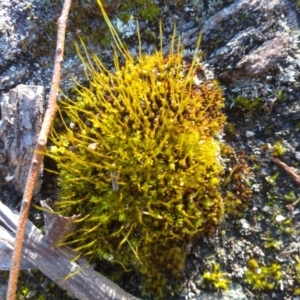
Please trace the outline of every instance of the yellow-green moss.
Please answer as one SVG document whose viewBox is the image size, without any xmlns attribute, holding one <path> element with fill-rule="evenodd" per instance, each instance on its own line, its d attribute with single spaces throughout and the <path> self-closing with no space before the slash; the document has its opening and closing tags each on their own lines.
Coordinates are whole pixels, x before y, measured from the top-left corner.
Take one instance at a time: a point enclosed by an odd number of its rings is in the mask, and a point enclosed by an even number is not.
<svg viewBox="0 0 300 300">
<path fill-rule="evenodd" d="M 234 105 L 242 109 L 247 113 L 251 114 L 258 109 L 262 102 L 261 98 L 257 98 L 251 99 L 245 97 L 241 95 L 238 95 L 234 100 Z"/>
<path fill-rule="evenodd" d="M 213 285 L 215 288 L 224 290 L 228 290 L 229 286 L 231 282 L 228 278 L 228 275 L 220 270 L 220 266 L 219 264 L 215 264 L 213 267 L 212 273 L 208 271 L 204 272 L 203 277 L 206 282 Z"/>
<path fill-rule="evenodd" d="M 277 141 L 274 143 L 273 150 L 273 156 L 278 157 L 283 155 L 286 151 L 286 149 L 282 143 L 283 142 Z"/>
<path fill-rule="evenodd" d="M 294 294 L 299 296 L 300 294 L 300 260 L 299 256 L 296 256 L 295 258 L 296 262 L 294 266 L 295 274 L 295 283 Z"/>
<path fill-rule="evenodd" d="M 56 204 L 56 211 L 64 215 L 80 214 L 76 231 L 67 236 L 64 242 L 93 260 L 103 259 L 120 265 L 126 270 L 134 269 L 144 275 L 143 289 L 153 292 L 156 298 L 162 298 L 168 275 L 177 275 L 183 269 L 187 252 L 187 246 L 195 237 L 211 232 L 224 217 L 224 202 L 221 191 L 224 169 L 220 156 L 222 146 L 216 136 L 223 128 L 225 117 L 221 110 L 225 103 L 217 80 L 207 80 L 197 54 L 190 63 L 183 60 L 180 40 L 175 44 L 175 32 L 171 43 L 169 56 L 163 56 L 162 48 L 152 55 L 142 55 L 141 50 L 137 59 L 133 58 L 120 41 L 99 1 L 100 7 L 112 34 L 117 50 L 114 57 L 115 72 L 108 71 L 97 57 L 88 54 L 83 43 L 85 55 L 79 54 L 86 69 L 89 82 L 88 88 L 77 83 L 76 96 L 60 102 L 60 117 L 65 129 L 53 130 L 51 137 L 53 145 L 47 154 L 57 162 L 59 173 L 60 199 Z M 124 56 L 125 64 L 120 66 L 118 55 Z"/>
<path fill-rule="evenodd" d="M 248 262 L 248 269 L 245 273 L 246 282 L 254 289 L 252 290 L 265 290 L 263 291 L 272 290 L 278 288 L 280 281 L 282 278 L 281 266 L 279 264 L 275 263 L 264 266 L 260 266 L 256 260 L 252 258 Z"/>
</svg>

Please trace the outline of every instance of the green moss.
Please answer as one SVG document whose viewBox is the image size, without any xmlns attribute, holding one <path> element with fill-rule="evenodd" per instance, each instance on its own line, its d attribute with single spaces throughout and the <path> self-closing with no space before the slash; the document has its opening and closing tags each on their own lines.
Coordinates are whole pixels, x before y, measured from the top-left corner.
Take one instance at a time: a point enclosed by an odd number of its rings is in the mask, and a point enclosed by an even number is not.
<svg viewBox="0 0 300 300">
<path fill-rule="evenodd" d="M 66 215 L 77 213 L 85 217 L 78 221 L 80 229 L 74 234 L 78 237 L 75 250 L 83 252 L 93 257 L 110 257 L 114 261 L 120 262 L 126 270 L 133 267 L 143 272 L 159 276 L 156 269 L 166 269 L 176 273 L 183 268 L 186 252 L 186 245 L 194 236 L 219 223 L 224 214 L 223 201 L 219 189 L 223 167 L 218 158 L 220 150 L 219 144 L 212 136 L 221 129 L 224 118 L 219 109 L 222 104 L 222 96 L 216 83 L 212 82 L 197 89 L 192 89 L 191 83 L 192 77 L 184 79 L 184 73 L 191 71 L 184 68 L 180 55 L 164 59 L 160 52 L 153 56 L 143 57 L 136 63 L 128 61 L 123 69 L 117 69 L 117 73 L 109 73 L 105 76 L 101 73 L 93 74 L 90 89 L 81 88 L 76 102 L 62 102 L 62 109 L 67 115 L 68 120 L 75 124 L 75 131 L 67 126 L 64 134 L 53 133 L 52 140 L 54 144 L 49 155 L 57 161 L 60 172 L 60 200 L 57 204 L 57 211 Z"/>
<path fill-rule="evenodd" d="M 296 295 L 300 295 L 300 260 L 299 256 L 296 256 L 295 258 L 296 262 L 294 266 L 295 274 L 295 281 L 296 285 L 295 283 L 294 294 Z"/>
<path fill-rule="evenodd" d="M 127 12 L 124 12 L 123 14 L 122 12 L 120 18 L 122 22 L 127 23 L 128 23 L 131 17 L 131 14 Z"/>
<path fill-rule="evenodd" d="M 266 176 L 265 178 L 267 183 L 271 185 L 272 186 L 274 186 L 276 183 L 276 181 L 279 175 L 279 172 L 275 173 L 274 175 L 270 176 Z"/>
<path fill-rule="evenodd" d="M 227 123 L 227 124 L 224 129 L 224 133 L 225 132 L 227 137 L 231 139 L 234 139 L 236 136 L 236 124 L 234 123 Z"/>
<path fill-rule="evenodd" d="M 259 265 L 256 259 L 253 258 L 249 260 L 248 263 L 248 267 L 252 270 L 258 269 L 259 267 Z"/>
<path fill-rule="evenodd" d="M 30 290 L 27 286 L 23 286 L 17 291 L 16 296 L 16 298 L 22 300 L 22 299 L 26 299 L 27 294 L 31 291 Z"/>
<path fill-rule="evenodd" d="M 248 269 L 245 273 L 246 282 L 254 289 L 252 290 L 264 290 L 264 291 L 277 289 L 282 278 L 281 266 L 278 264 L 274 263 L 269 265 L 263 266 L 259 266 L 258 262 L 254 259 L 250 259 L 248 262 Z"/>
<path fill-rule="evenodd" d="M 235 98 L 234 103 L 235 106 L 242 109 L 243 110 L 247 113 L 251 113 L 250 114 L 257 110 L 260 106 L 262 102 L 261 103 L 261 98 L 257 97 L 259 98 L 250 99 L 245 97 L 241 95 L 240 95 Z"/>
<path fill-rule="evenodd" d="M 296 196 L 294 192 L 294 190 L 291 190 L 289 193 L 284 196 L 284 199 L 288 202 L 294 202 L 296 200 Z"/>
<path fill-rule="evenodd" d="M 147 20 L 152 21 L 159 16 L 159 13 L 160 11 L 159 7 L 154 4 L 153 5 L 153 1 L 145 1 L 146 6 L 147 7 L 138 9 L 138 13 L 140 14 L 142 18 Z"/>
<path fill-rule="evenodd" d="M 180 274 L 184 266 L 188 244 L 195 238 L 212 231 L 224 216 L 224 208 L 229 207 L 223 198 L 221 188 L 223 182 L 224 166 L 219 158 L 224 146 L 215 137 L 223 128 L 225 117 L 222 111 L 224 101 L 219 83 L 214 80 L 206 80 L 199 59 L 196 55 L 189 64 L 183 60 L 180 39 L 175 47 L 175 32 L 168 57 L 163 55 L 162 48 L 152 55 L 140 54 L 135 60 L 123 46 L 99 2 L 101 8 L 119 53 L 125 60 L 125 65 L 120 65 L 117 52 L 114 57 L 115 72 L 108 71 L 97 57 L 88 55 L 83 42 L 84 56 L 78 52 L 87 71 L 89 87 L 77 85 L 75 98 L 60 101 L 60 115 L 64 130 L 53 128 L 51 138 L 53 145 L 47 154 L 57 162 L 59 172 L 60 198 L 55 208 L 58 213 L 69 216 L 76 214 L 81 216 L 77 222 L 77 230 L 66 237 L 63 243 L 71 246 L 77 251 L 95 261 L 102 259 L 121 266 L 126 271 L 133 269 L 144 275 L 143 288 L 155 295 L 156 299 L 163 298 L 168 276 Z M 242 181 L 242 168 L 237 167 L 232 174 L 235 180 Z"/>
<path fill-rule="evenodd" d="M 276 92 L 275 96 L 276 100 L 281 102 L 286 100 L 287 98 L 287 94 L 282 90 L 278 89 Z"/>
<path fill-rule="evenodd" d="M 273 150 L 273 156 L 276 157 L 282 156 L 286 151 L 286 149 L 282 143 L 283 142 L 277 141 L 274 143 Z"/>
<path fill-rule="evenodd" d="M 204 280 L 208 283 L 214 286 L 215 288 L 224 290 L 228 290 L 229 286 L 231 282 L 228 278 L 228 276 L 227 274 L 220 271 L 220 266 L 219 264 L 215 264 L 213 268 L 213 271 L 211 272 L 206 271 L 203 275 Z"/>
<path fill-rule="evenodd" d="M 278 250 L 280 249 L 280 245 L 279 241 L 273 238 L 267 238 L 265 243 L 264 246 L 267 249 L 272 248 Z"/>
<path fill-rule="evenodd" d="M 128 15 L 129 15 L 133 12 L 138 16 L 143 19 L 148 21 L 152 21 L 156 19 L 159 15 L 160 11 L 158 4 L 151 0 L 135 0 L 133 1 L 124 1 L 124 3 L 121 3 L 119 11 L 121 12 L 121 18 L 127 20 L 128 22 Z"/>
</svg>

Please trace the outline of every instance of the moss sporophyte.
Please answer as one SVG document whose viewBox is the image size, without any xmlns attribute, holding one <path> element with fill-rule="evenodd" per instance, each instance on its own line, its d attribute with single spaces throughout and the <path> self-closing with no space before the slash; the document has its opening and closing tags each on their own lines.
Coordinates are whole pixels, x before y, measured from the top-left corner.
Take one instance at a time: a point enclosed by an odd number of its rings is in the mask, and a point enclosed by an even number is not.
<svg viewBox="0 0 300 300">
<path fill-rule="evenodd" d="M 81 216 L 77 221 L 77 230 L 66 236 L 62 243 L 69 245 L 93 261 L 103 259 L 119 265 L 126 271 L 134 269 L 144 276 L 143 290 L 155 293 L 157 299 L 163 297 L 168 275 L 179 275 L 184 266 L 188 245 L 194 238 L 209 232 L 223 219 L 227 204 L 221 188 L 223 182 L 224 166 L 220 158 L 222 148 L 230 152 L 215 136 L 222 131 L 226 119 L 221 110 L 224 104 L 220 86 L 216 80 L 207 80 L 197 55 L 200 39 L 191 63 L 184 61 L 182 56 L 183 50 L 179 40 L 175 44 L 175 32 L 172 38 L 169 55 L 165 57 L 162 52 L 162 42 L 159 50 L 151 55 L 143 55 L 139 46 L 139 55 L 135 60 L 123 45 L 111 24 L 99 0 L 98 2 L 115 43 L 114 72 L 107 70 L 97 56 L 88 54 L 85 45 L 81 44 L 84 55 L 78 49 L 78 53 L 84 65 L 89 83 L 88 87 L 76 83 L 76 96 L 59 102 L 60 122 L 65 129 L 52 129 L 52 144 L 47 154 L 58 163 L 59 197 L 55 207 L 56 212 L 66 216 L 77 214 Z M 237 188 L 230 194 L 231 210 L 233 201 L 237 200 L 233 194 Z M 118 54 L 125 59 L 124 65 L 120 66 Z M 230 187 L 227 180 L 226 189 Z"/>
</svg>

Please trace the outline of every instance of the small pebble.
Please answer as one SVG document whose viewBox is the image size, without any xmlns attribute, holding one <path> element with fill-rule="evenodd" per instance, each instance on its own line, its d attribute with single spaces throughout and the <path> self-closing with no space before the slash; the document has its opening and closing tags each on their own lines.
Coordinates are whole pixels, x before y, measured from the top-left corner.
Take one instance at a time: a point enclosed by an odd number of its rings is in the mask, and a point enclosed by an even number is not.
<svg viewBox="0 0 300 300">
<path fill-rule="evenodd" d="M 89 144 L 88 148 L 93 150 L 97 150 L 96 149 L 98 145 L 98 143 L 93 143 Z"/>
<path fill-rule="evenodd" d="M 254 132 L 250 131 L 246 131 L 246 137 L 249 138 L 254 136 L 256 134 Z"/>
<path fill-rule="evenodd" d="M 277 215 L 275 219 L 275 220 L 277 223 L 281 223 L 283 221 L 287 219 L 285 217 L 281 215 Z"/>
<path fill-rule="evenodd" d="M 249 229 L 250 227 L 250 225 L 246 219 L 241 219 L 236 222 L 240 224 L 241 224 L 244 229 Z"/>
</svg>

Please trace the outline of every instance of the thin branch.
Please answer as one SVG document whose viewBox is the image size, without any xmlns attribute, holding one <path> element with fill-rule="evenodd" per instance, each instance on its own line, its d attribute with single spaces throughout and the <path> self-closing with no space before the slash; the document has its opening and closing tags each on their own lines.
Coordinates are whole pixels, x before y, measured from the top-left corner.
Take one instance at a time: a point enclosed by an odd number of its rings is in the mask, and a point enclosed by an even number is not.
<svg viewBox="0 0 300 300">
<path fill-rule="evenodd" d="M 47 110 L 46 111 L 41 130 L 31 164 L 29 171 L 22 201 L 20 215 L 16 237 L 9 279 L 7 295 L 7 300 L 14 300 L 16 296 L 18 276 L 20 264 L 25 230 L 31 201 L 33 194 L 35 184 L 39 171 L 51 126 L 55 117 L 56 111 L 56 104 L 61 74 L 61 71 L 63 59 L 66 25 L 71 4 L 71 0 L 65 0 L 61 16 L 58 21 L 58 27 L 57 42 L 53 74 Z"/>
<path fill-rule="evenodd" d="M 271 157 L 271 159 L 269 159 L 280 167 L 284 169 L 293 180 L 293 181 L 299 185 L 300 185 L 300 176 L 294 172 L 293 168 L 290 167 L 278 159 L 274 157 Z"/>
</svg>

